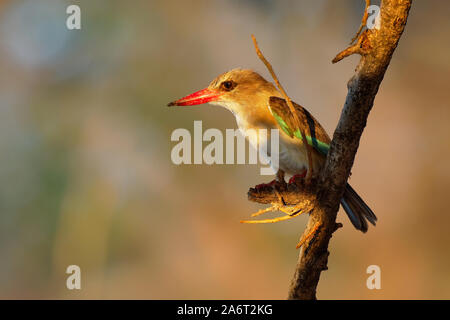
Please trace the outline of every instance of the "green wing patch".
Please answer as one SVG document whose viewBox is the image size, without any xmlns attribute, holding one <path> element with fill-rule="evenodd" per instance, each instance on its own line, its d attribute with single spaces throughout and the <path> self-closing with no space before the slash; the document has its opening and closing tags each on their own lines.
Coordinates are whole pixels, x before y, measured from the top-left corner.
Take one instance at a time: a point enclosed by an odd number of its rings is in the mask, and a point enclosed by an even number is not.
<svg viewBox="0 0 450 320">
<path fill-rule="evenodd" d="M 306 138 L 308 144 L 315 148 L 321 154 L 326 155 L 329 149 L 330 138 L 328 136 L 325 131 L 314 117 L 305 109 L 299 105 L 293 102 L 295 108 L 301 125 L 304 130 Z M 303 141 L 300 130 L 295 124 L 293 116 L 288 105 L 284 99 L 272 96 L 269 100 L 269 109 L 282 130 L 291 137 L 295 137 Z"/>
<path fill-rule="evenodd" d="M 283 131 L 292 138 L 293 137 L 293 133 L 291 129 L 287 124 L 276 112 L 272 111 L 272 114 Z"/>
<path fill-rule="evenodd" d="M 323 155 L 326 155 L 330 147 L 329 144 L 326 143 L 311 137 L 311 136 L 305 134 L 308 144 L 312 146 Z M 294 135 L 301 140 L 303 140 L 302 137 L 300 130 L 296 130 L 298 131 L 295 131 Z"/>
</svg>

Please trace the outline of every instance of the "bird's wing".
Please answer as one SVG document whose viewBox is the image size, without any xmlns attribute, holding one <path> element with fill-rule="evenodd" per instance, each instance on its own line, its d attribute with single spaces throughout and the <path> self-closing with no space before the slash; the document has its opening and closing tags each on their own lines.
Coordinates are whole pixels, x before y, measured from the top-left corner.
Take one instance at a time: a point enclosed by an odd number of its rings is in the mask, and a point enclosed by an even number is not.
<svg viewBox="0 0 450 320">
<path fill-rule="evenodd" d="M 304 131 L 308 144 L 315 148 L 321 154 L 326 155 L 328 151 L 331 140 L 319 122 L 303 107 L 293 102 L 295 108 L 301 125 Z M 302 136 L 300 130 L 296 125 L 292 114 L 289 107 L 284 99 L 273 96 L 272 95 L 269 99 L 269 109 L 282 130 L 291 137 L 295 137 L 302 140 Z"/>
</svg>

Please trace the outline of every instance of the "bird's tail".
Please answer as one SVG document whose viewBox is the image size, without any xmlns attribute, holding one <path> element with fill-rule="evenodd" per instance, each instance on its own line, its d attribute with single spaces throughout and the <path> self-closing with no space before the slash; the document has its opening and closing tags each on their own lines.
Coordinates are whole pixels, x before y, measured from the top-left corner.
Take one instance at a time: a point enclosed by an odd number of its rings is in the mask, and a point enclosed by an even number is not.
<svg viewBox="0 0 450 320">
<path fill-rule="evenodd" d="M 351 186 L 347 183 L 343 196 L 341 203 L 350 220 L 356 229 L 365 232 L 368 230 L 367 220 L 373 225 L 375 226 L 377 218 L 370 208 L 366 204 Z"/>
</svg>

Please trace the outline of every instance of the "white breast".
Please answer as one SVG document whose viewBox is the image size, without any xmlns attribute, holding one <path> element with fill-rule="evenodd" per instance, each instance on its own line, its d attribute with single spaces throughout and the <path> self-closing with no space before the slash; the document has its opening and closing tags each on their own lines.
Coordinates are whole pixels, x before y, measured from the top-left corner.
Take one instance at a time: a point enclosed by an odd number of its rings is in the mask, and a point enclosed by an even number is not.
<svg viewBox="0 0 450 320">
<path fill-rule="evenodd" d="M 300 140 L 291 138 L 280 130 L 279 133 L 279 168 L 289 175 L 293 175 L 301 172 L 308 167 L 307 155 L 303 145 Z M 242 120 L 237 114 L 236 117 L 237 124 L 241 132 L 248 140 L 251 146 L 258 149 L 262 147 L 267 151 L 267 155 L 270 157 L 271 145 L 270 141 L 271 137 L 270 132 L 270 128 L 260 128 L 256 130 L 247 126 L 247 122 Z M 267 135 L 259 134 L 258 130 L 265 129 L 267 130 Z M 271 161 L 268 157 L 265 161 Z"/>
<path fill-rule="evenodd" d="M 301 173 L 303 170 L 308 168 L 308 163 L 306 151 L 303 144 L 297 139 L 293 139 L 286 135 L 283 132 L 280 136 L 280 158 L 279 156 L 280 169 L 284 171 L 287 175 L 293 175 L 297 173 Z"/>
</svg>

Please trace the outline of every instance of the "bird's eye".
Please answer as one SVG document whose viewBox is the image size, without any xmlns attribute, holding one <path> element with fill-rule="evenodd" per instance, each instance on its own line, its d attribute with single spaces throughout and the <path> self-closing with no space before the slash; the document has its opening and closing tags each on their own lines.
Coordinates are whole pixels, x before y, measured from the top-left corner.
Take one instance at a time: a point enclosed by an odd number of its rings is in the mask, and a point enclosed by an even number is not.
<svg viewBox="0 0 450 320">
<path fill-rule="evenodd" d="M 236 87 L 236 83 L 233 81 L 230 80 L 222 82 L 220 86 L 221 88 L 222 89 L 226 91 L 230 91 Z"/>
</svg>

